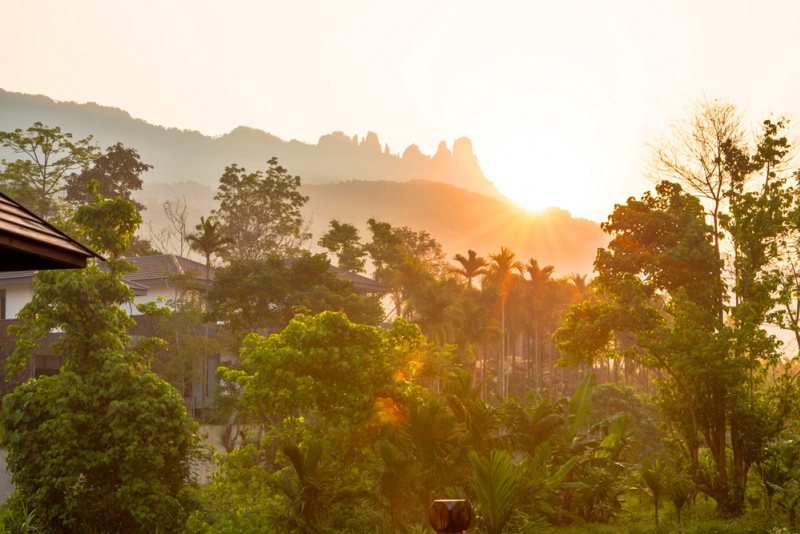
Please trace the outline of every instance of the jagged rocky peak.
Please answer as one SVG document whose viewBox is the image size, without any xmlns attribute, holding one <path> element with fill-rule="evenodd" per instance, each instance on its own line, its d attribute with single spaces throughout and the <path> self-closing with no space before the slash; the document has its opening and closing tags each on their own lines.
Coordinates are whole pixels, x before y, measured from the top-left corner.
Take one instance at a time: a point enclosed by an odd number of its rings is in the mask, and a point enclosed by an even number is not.
<svg viewBox="0 0 800 534">
<path fill-rule="evenodd" d="M 445 141 L 441 141 L 438 146 L 435 154 L 432 159 L 436 162 L 441 162 L 443 163 L 448 161 L 451 159 L 452 155 Z"/>
<path fill-rule="evenodd" d="M 370 131 L 362 141 L 359 146 L 373 152 L 381 152 L 381 145 L 377 134 Z"/>
<path fill-rule="evenodd" d="M 421 160 L 428 159 L 428 156 L 422 153 L 417 144 L 412 144 L 407 147 L 402 156 L 403 160 Z"/>
<path fill-rule="evenodd" d="M 467 137 L 460 137 L 454 141 L 453 148 L 453 155 L 454 159 L 461 161 L 473 162 L 477 163 L 477 159 L 474 153 L 471 140 Z"/>
<path fill-rule="evenodd" d="M 351 145 L 358 146 L 358 141 L 357 136 L 352 137 L 352 138 L 341 131 L 335 131 L 329 134 L 323 135 L 319 138 L 318 145 L 333 144 L 338 144 Z"/>
</svg>

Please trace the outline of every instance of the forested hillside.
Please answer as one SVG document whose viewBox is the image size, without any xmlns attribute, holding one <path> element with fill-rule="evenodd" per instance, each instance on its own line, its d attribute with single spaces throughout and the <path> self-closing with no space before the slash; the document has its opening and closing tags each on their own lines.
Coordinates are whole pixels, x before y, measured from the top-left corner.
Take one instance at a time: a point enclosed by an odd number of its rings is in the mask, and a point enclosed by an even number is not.
<svg viewBox="0 0 800 534">
<path fill-rule="evenodd" d="M 484 255 L 504 245 L 514 250 L 523 258 L 535 258 L 542 263 L 555 265 L 560 276 L 572 273 L 591 274 L 593 261 L 598 247 L 604 247 L 609 239 L 592 220 L 574 218 L 566 211 L 554 209 L 541 213 L 529 213 L 507 200 L 488 197 L 449 185 L 427 181 L 397 182 L 348 181 L 332 184 L 305 184 L 300 191 L 310 199 L 303 209 L 304 216 L 312 221 L 313 244 L 326 232 L 329 221 L 333 219 L 353 225 L 367 236 L 367 219 L 373 218 L 393 224 L 426 231 L 441 243 L 448 257 L 473 249 Z M 162 224 L 165 220 L 159 204 L 168 199 L 186 199 L 190 220 L 198 219 L 215 208 L 214 189 L 194 183 L 157 184 L 138 197 L 148 208 L 144 217 Z"/>
</svg>

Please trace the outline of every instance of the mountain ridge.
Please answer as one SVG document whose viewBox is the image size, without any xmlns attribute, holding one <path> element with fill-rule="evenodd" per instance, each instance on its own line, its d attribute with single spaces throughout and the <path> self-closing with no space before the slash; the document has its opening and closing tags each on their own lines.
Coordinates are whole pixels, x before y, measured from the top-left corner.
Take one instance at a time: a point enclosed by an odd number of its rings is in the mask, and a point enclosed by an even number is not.
<svg viewBox="0 0 800 534">
<path fill-rule="evenodd" d="M 155 167 L 143 175 L 144 188 L 134 196 L 148 208 L 143 215 L 155 228 L 167 225 L 161 206 L 165 200 L 184 198 L 190 227 L 217 206 L 213 196 L 225 167 L 233 163 L 252 171 L 265 169 L 265 161 L 274 155 L 291 174 L 302 176 L 301 192 L 310 197 L 302 213 L 312 221 L 312 249 L 332 218 L 355 225 L 364 239 L 370 238 L 365 222 L 372 217 L 396 225 L 426 231 L 441 243 L 449 259 L 472 248 L 485 257 L 506 245 L 523 261 L 534 257 L 541 265 L 553 264 L 558 274 L 591 274 L 596 249 L 609 241 L 596 222 L 574 217 L 567 211 L 556 208 L 537 213 L 528 212 L 499 193 L 483 175 L 468 138 L 457 138 L 451 149 L 442 141 L 433 156 L 424 155 L 414 143 L 401 154 L 393 154 L 372 131 L 361 137 L 338 132 L 322 135 L 315 146 L 295 140 L 285 141 L 273 134 L 244 125 L 213 138 L 195 131 L 152 125 L 120 109 L 94 104 L 59 103 L 45 96 L 10 93 L 0 89 L 0 131 L 29 127 L 35 120 L 73 134 L 76 139 L 91 135 L 102 148 L 118 142 L 137 149 L 143 161 Z"/>
<path fill-rule="evenodd" d="M 274 134 L 249 126 L 239 126 L 227 133 L 211 137 L 194 130 L 182 130 L 155 125 L 133 117 L 124 110 L 92 103 L 59 102 L 43 95 L 29 95 L 0 90 L 0 131 L 26 128 L 37 120 L 49 126 L 57 126 L 79 138 L 91 135 L 103 147 L 119 142 L 137 149 L 143 160 L 153 165 L 152 181 L 166 182 L 191 180 L 214 186 L 226 167 L 233 163 L 252 171 L 262 167 L 269 158 L 276 156 L 283 166 L 309 183 L 327 183 L 347 179 L 407 181 L 413 179 L 429 179 L 455 185 L 490 196 L 502 196 L 493 183 L 485 177 L 473 152 L 471 141 L 464 137 L 454 140 L 452 152 L 443 140 L 433 156 L 424 155 L 414 143 L 406 148 L 402 155 L 391 153 L 387 145 L 381 146 L 377 133 L 369 132 L 363 137 L 336 132 L 320 136 L 317 145 L 294 140 L 286 141 Z M 160 149 L 165 145 L 172 149 L 167 153 Z"/>
</svg>

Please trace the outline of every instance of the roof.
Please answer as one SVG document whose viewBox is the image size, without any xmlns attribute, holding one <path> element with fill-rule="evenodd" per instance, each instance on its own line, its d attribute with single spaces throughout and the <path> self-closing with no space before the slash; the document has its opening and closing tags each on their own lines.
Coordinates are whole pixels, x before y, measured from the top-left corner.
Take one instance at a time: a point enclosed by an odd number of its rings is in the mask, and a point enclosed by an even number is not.
<svg viewBox="0 0 800 534">
<path fill-rule="evenodd" d="M 356 292 L 364 294 L 381 293 L 388 293 L 391 288 L 382 283 L 365 276 L 351 272 L 337 266 L 331 264 L 329 267 L 330 271 L 334 273 L 338 279 L 352 282 Z M 283 258 L 283 262 L 287 265 L 291 265 L 294 261 L 294 258 Z"/>
<path fill-rule="evenodd" d="M 171 277 L 191 274 L 195 280 L 205 281 L 205 265 L 189 259 L 173 255 L 160 255 L 129 258 L 125 259 L 139 268 L 138 272 L 128 273 L 123 280 L 134 292 L 137 296 L 146 295 L 148 290 L 147 281 L 154 280 L 161 280 Z M 24 283 L 31 283 L 36 271 L 31 269 L 22 271 L 14 271 L 0 272 L 0 286 Z M 105 263 L 100 262 L 101 268 L 106 268 Z M 210 277 L 213 281 L 213 268 L 210 273 Z"/>
<path fill-rule="evenodd" d="M 352 282 L 356 290 L 365 293 L 386 293 L 390 291 L 390 288 L 386 285 L 370 278 L 359 274 L 347 271 L 339 267 L 331 265 L 330 268 L 336 274 L 339 279 L 347 280 Z"/>
<path fill-rule="evenodd" d="M 146 256 L 127 258 L 125 259 L 139 268 L 138 272 L 129 273 L 125 278 L 132 281 L 162 280 L 166 278 L 186 275 L 190 275 L 197 281 L 212 281 L 214 277 L 214 268 L 210 269 L 208 280 L 206 278 L 206 268 L 205 264 L 186 258 L 172 254 L 163 254 L 165 255 Z"/>
<path fill-rule="evenodd" d="M 33 270 L 26 270 L 22 271 L 0 271 L 0 285 L 6 285 L 22 283 L 31 283 L 37 271 Z"/>
<path fill-rule="evenodd" d="M 102 259 L 99 255 L 47 222 L 4 194 L 0 192 L 0 271 L 11 271 L 84 268 L 88 258 L 96 257 Z"/>
</svg>

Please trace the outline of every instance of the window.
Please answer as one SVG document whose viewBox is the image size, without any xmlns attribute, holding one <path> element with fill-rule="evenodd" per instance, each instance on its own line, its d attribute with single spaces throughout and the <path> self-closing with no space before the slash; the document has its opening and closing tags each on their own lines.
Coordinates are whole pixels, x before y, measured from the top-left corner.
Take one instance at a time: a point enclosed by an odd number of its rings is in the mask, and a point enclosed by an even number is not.
<svg viewBox="0 0 800 534">
<path fill-rule="evenodd" d="M 6 319 L 6 290 L 4 289 L 0 289 L 0 320 L 2 319 Z"/>
</svg>

